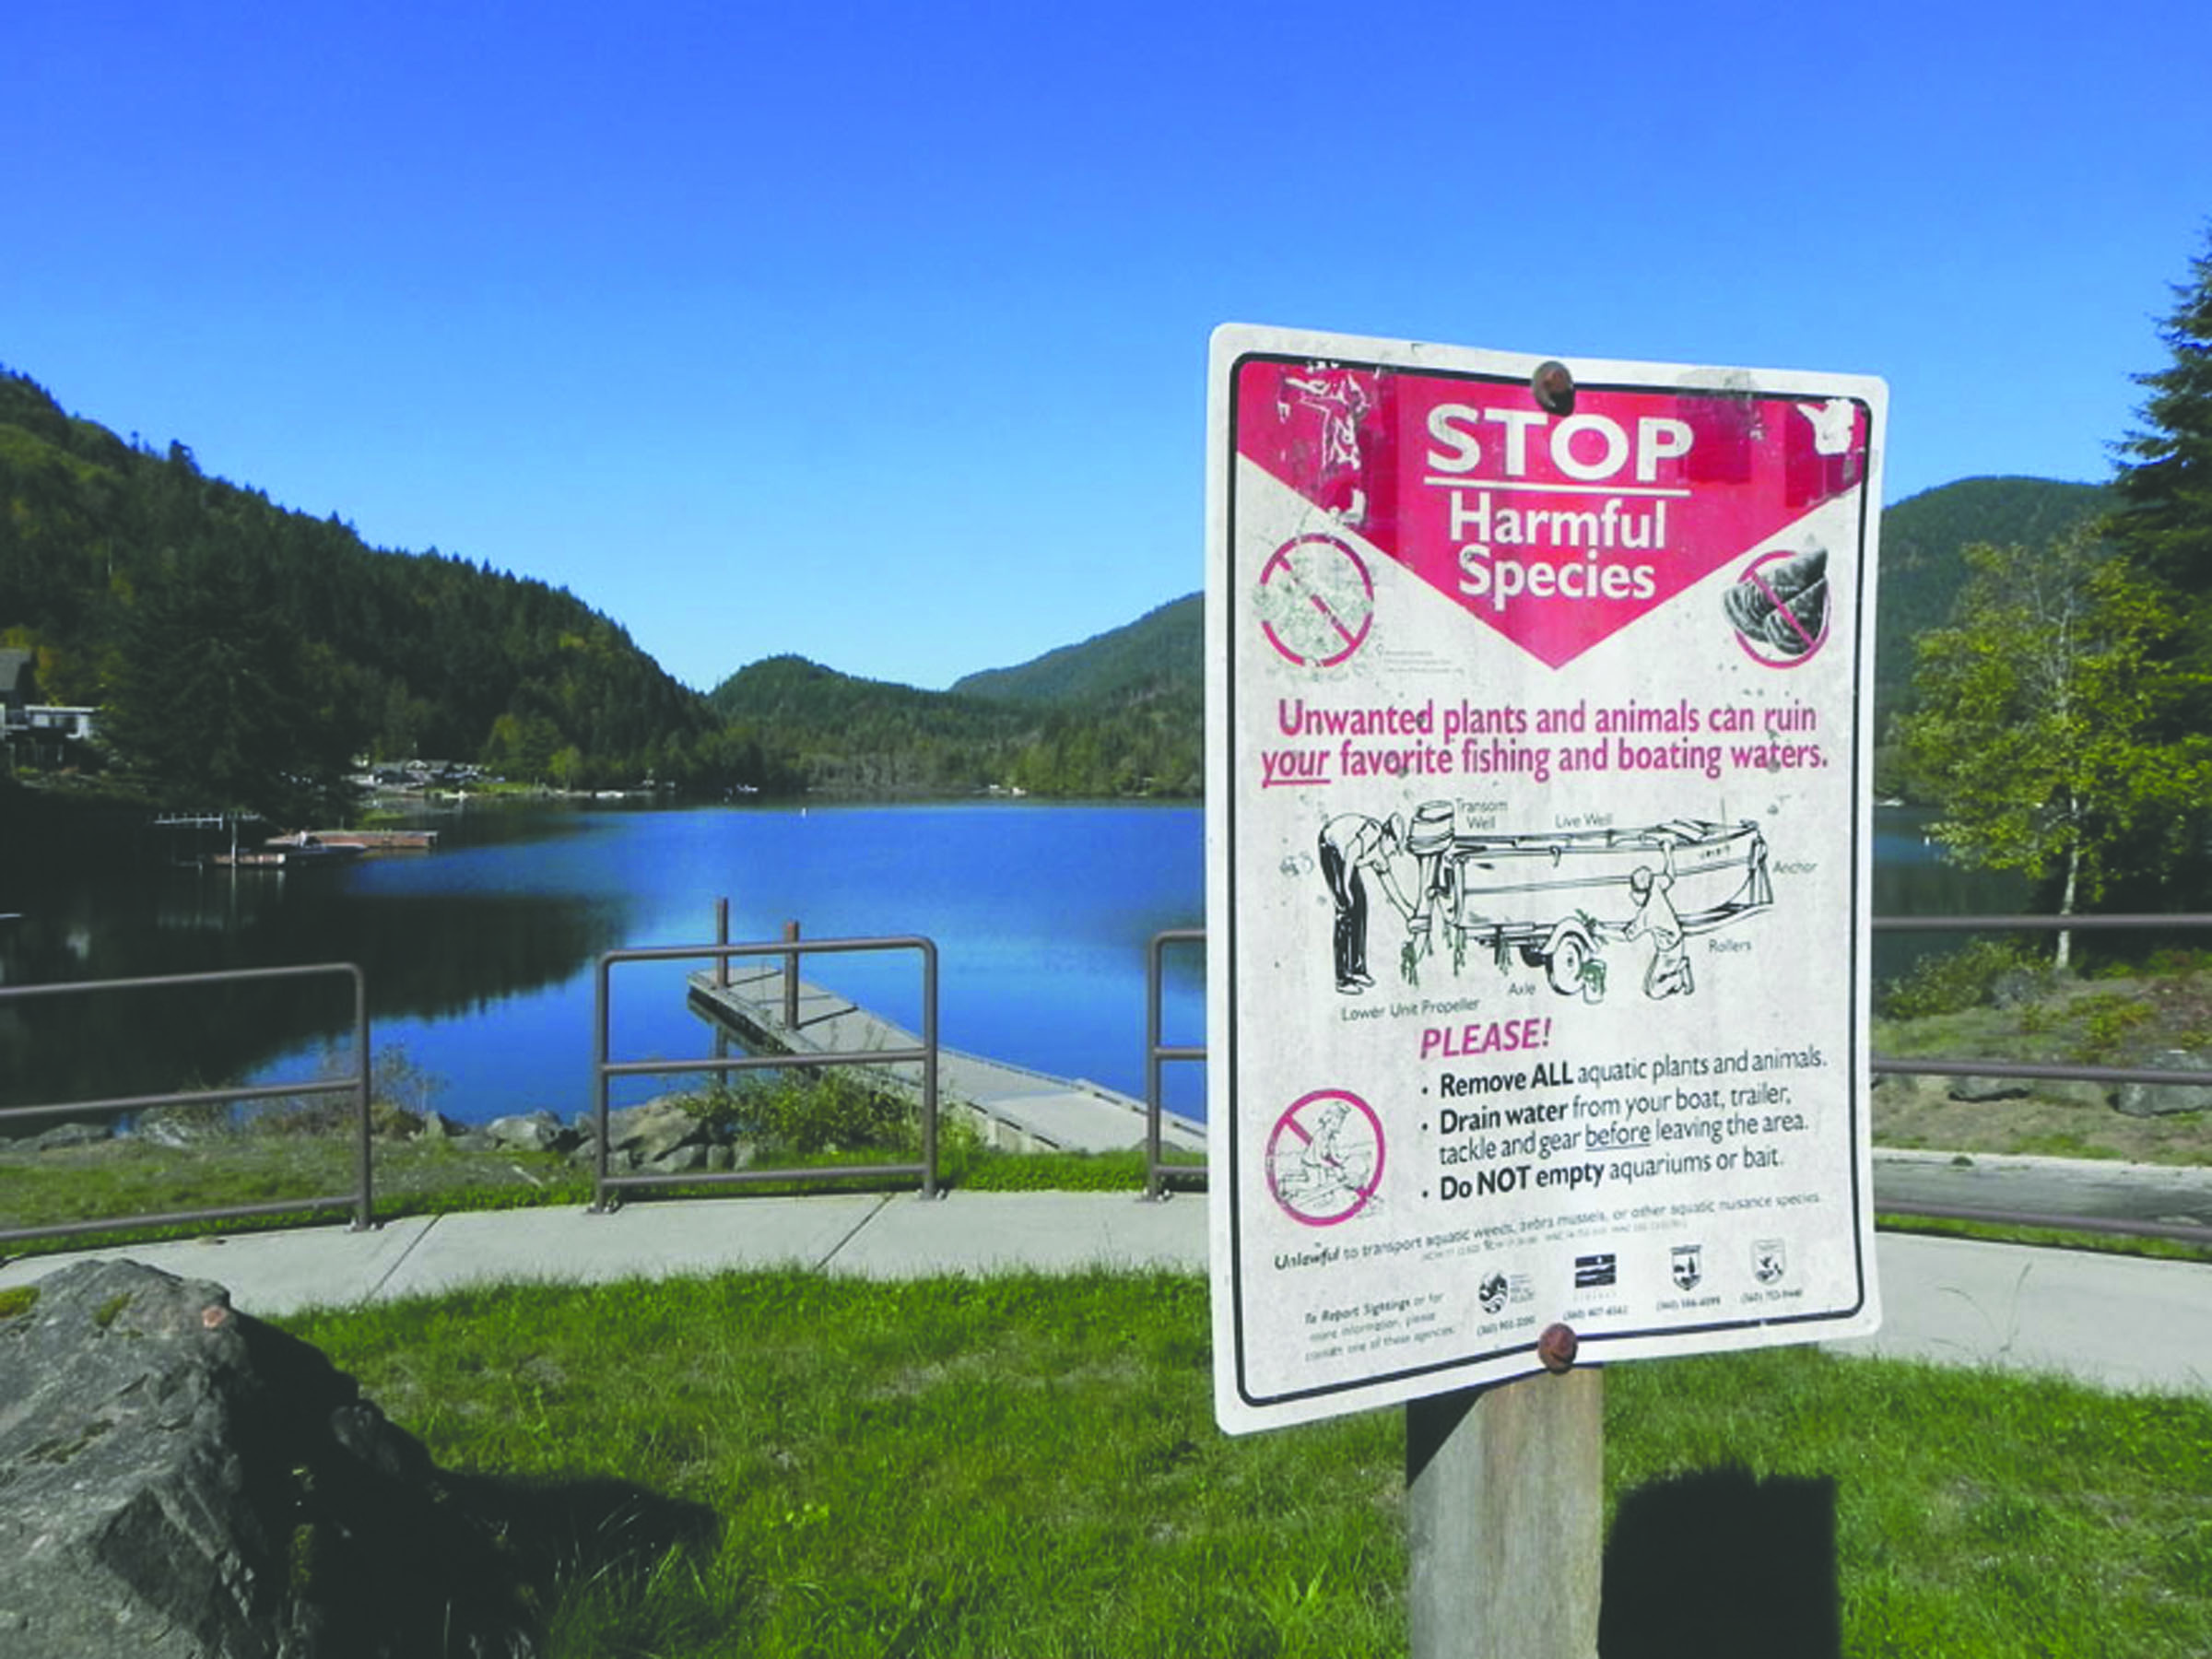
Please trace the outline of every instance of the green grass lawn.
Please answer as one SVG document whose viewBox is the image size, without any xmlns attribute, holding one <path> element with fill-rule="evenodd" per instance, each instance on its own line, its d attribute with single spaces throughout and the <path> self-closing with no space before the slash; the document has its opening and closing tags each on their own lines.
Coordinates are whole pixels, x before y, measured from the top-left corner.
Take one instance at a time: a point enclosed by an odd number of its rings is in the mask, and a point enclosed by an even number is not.
<svg viewBox="0 0 2212 1659">
<path fill-rule="evenodd" d="M 700 1520 L 688 1544 L 631 1540 L 619 1525 L 577 1540 L 549 1601 L 555 1653 L 575 1655 L 1396 1655 L 1405 1652 L 1402 1413 L 1388 1411 L 1232 1441 L 1211 1424 L 1206 1287 L 1194 1276 L 1141 1275 L 872 1283 L 790 1273 L 592 1288 L 502 1289 L 289 1320 L 453 1468 L 561 1487 L 620 1479 Z M 1617 1367 L 1606 1373 L 1608 1500 L 1676 1475 L 1725 1465 L 1836 1482 L 1836 1559 L 1846 1652 L 1865 1655 L 2202 1655 L 2212 1651 L 2212 1400 L 2111 1395 L 2067 1384 L 1794 1350 Z M 1723 1607 L 1735 1564 L 1717 1559 L 1712 1584 L 1682 1586 Z"/>
</svg>

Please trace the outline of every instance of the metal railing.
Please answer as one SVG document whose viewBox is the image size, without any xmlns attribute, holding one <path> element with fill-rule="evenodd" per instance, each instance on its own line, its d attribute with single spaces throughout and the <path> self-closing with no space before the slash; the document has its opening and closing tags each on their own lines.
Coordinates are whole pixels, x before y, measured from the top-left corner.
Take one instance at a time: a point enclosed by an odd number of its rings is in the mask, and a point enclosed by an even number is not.
<svg viewBox="0 0 2212 1659">
<path fill-rule="evenodd" d="M 1147 958 L 1146 1085 L 1147 1125 L 1147 1198 L 1159 1199 L 1169 1175 L 1193 1175 L 1203 1181 L 1206 1171 L 1205 1164 L 1167 1164 L 1163 1155 L 1163 1065 L 1168 1062 L 1205 1061 L 1206 1051 L 1203 1045 L 1170 1045 L 1163 1041 L 1162 982 L 1165 949 L 1171 946 L 1194 944 L 1204 947 L 1207 935 L 1202 927 L 1159 931 L 1149 942 Z"/>
<path fill-rule="evenodd" d="M 1965 1057 L 1900 1057 L 1870 1055 L 1870 1072 L 1878 1076 L 1972 1077 L 2030 1081 L 2074 1081 L 2111 1085 L 2200 1085 L 2212 1090 L 2212 1074 L 2170 1068 L 2007 1062 Z M 1205 1164 L 1164 1165 L 1159 1153 L 1163 1108 L 1160 1083 L 1161 1062 L 1205 1060 L 1205 1046 L 1165 1046 L 1161 1041 L 1162 949 L 1169 943 L 1206 943 L 1205 929 L 1168 930 L 1153 936 L 1148 954 L 1147 1081 L 1148 1196 L 1159 1197 L 1167 1175 L 1204 1182 L 1208 1173 Z M 1875 932 L 1927 933 L 2198 930 L 2212 928 L 2212 912 L 2108 914 L 2066 917 L 2008 915 L 1873 918 Z M 1905 1217 L 2176 1240 L 2190 1242 L 2212 1242 L 2212 1230 L 2192 1224 L 1899 1201 L 1876 1206 L 1883 1213 Z"/>
<path fill-rule="evenodd" d="M 654 1188 L 918 1177 L 924 1198 L 938 1194 L 938 961 L 935 942 L 921 935 L 889 936 L 629 948 L 605 952 L 597 960 L 594 1024 L 594 1119 L 596 1136 L 594 1215 L 611 1210 L 610 1194 Z M 919 1162 L 624 1174 L 610 1173 L 610 1083 L 615 1077 L 918 1063 L 922 1066 L 921 1156 Z M 678 1061 L 617 1061 L 609 1058 L 611 971 L 621 962 L 714 959 L 720 983 L 731 957 L 776 957 L 785 959 L 787 1028 L 796 1028 L 797 962 L 802 955 L 896 950 L 918 950 L 923 971 L 922 1033 L 918 1047 L 853 1052 L 785 1052 Z"/>
<path fill-rule="evenodd" d="M 2015 1080 L 2158 1086 L 2200 1084 L 2212 1089 L 2212 1074 L 2169 1068 L 2006 1062 L 1964 1057 L 1901 1057 L 1871 1055 L 1870 1070 L 1877 1076 L 1971 1077 Z M 1874 930 L 1891 933 L 2060 932 L 2198 930 L 2212 928 L 2212 913 L 2123 913 L 2071 916 L 2010 915 L 1875 918 Z M 1893 1215 L 1977 1223 L 2164 1239 L 2197 1243 L 2212 1242 L 2212 1229 L 2187 1223 L 2056 1214 L 2024 1210 L 1914 1202 L 1879 1203 L 1877 1209 Z"/>
<path fill-rule="evenodd" d="M 1877 1075 L 1920 1075 L 2162 1086 L 2196 1078 L 2212 1088 L 2212 1074 L 2198 1074 L 2170 1068 L 2119 1067 L 2018 1063 L 1956 1057 L 1872 1057 L 1869 1068 Z M 2135 931 L 2212 928 L 2212 912 L 2168 914 L 2128 913 L 2065 917 L 2014 915 L 1919 917 L 1877 917 L 1872 924 L 1875 931 L 1900 933 Z"/>
<path fill-rule="evenodd" d="M 356 963 L 328 963 L 139 978 L 0 987 L 0 1004 L 60 995 L 257 982 L 338 974 L 349 975 L 353 985 L 355 1071 L 341 1077 L 72 1101 L 0 1109 L 0 1124 L 56 1117 L 110 1116 L 160 1108 L 226 1104 L 319 1094 L 352 1093 L 355 1100 L 358 1163 L 356 1189 L 350 1193 L 222 1206 L 108 1218 L 37 1227 L 0 1229 L 0 1243 L 342 1209 L 353 1210 L 353 1231 L 373 1227 L 370 1033 L 364 973 Z"/>
<path fill-rule="evenodd" d="M 919 935 L 630 948 L 606 952 L 598 959 L 594 1022 L 595 1169 L 593 1213 L 605 1213 L 614 1194 L 641 1189 L 915 1177 L 925 1197 L 938 1193 L 938 959 L 935 942 Z M 620 1077 L 902 1064 L 921 1065 L 921 1159 L 903 1163 L 615 1174 L 610 1169 L 611 1079 Z M 781 1053 L 671 1061 L 616 1061 L 609 1057 L 611 970 L 622 962 L 713 959 L 717 982 L 726 984 L 729 958 L 775 957 L 784 961 L 786 1026 L 796 1027 L 797 960 L 802 955 L 917 950 L 923 971 L 923 1029 L 917 1047 L 852 1052 Z M 0 1108 L 0 1125 L 44 1119 L 110 1115 L 163 1108 L 349 1093 L 355 1098 L 358 1182 L 352 1193 L 76 1221 L 42 1227 L 0 1229 L 0 1242 L 350 1209 L 357 1232 L 375 1226 L 371 1100 L 371 1061 L 365 977 L 355 963 L 326 963 L 132 979 L 0 987 L 0 1005 L 41 997 L 346 974 L 354 983 L 354 1071 L 311 1080 Z M 1167 1161 L 1163 1145 L 1165 1065 L 1206 1060 L 1206 1046 L 1165 1042 L 1162 993 L 1166 948 L 1206 943 L 1206 929 L 1187 927 L 1154 935 L 1147 950 L 1146 1081 L 1147 1195 L 1157 1199 L 1171 1180 L 1206 1181 L 1206 1164 Z M 1873 1056 L 1872 1073 L 2106 1084 L 2212 1085 L 2212 1075 L 2173 1068 L 2004 1062 L 1972 1057 Z M 1877 917 L 1873 927 L 1883 932 L 2113 931 L 2212 928 L 2212 913 L 2053 916 Z M 2191 1225 L 1893 1202 L 1878 1207 L 1894 1215 L 2206 1241 L 2209 1230 Z"/>
</svg>

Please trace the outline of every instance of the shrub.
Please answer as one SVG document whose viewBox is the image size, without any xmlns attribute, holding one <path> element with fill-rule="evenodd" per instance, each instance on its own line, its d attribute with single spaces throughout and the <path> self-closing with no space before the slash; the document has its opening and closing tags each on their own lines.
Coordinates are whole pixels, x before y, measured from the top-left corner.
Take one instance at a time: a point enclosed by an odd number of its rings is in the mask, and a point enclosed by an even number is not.
<svg viewBox="0 0 2212 1659">
<path fill-rule="evenodd" d="M 382 1138 L 406 1138 L 420 1133 L 432 1110 L 431 1102 L 446 1085 L 444 1078 L 417 1064 L 401 1042 L 376 1048 L 371 1058 L 370 1082 L 372 1131 Z M 265 1133 L 319 1135 L 350 1133 L 357 1124 L 359 1107 L 350 1091 L 304 1094 L 261 1102 L 253 1112 L 253 1126 Z M 354 1063 L 350 1048 L 333 1043 L 322 1049 L 315 1074 L 319 1080 L 336 1081 L 352 1076 Z"/>
<path fill-rule="evenodd" d="M 2082 1022 L 2080 1037 L 2071 1051 L 2071 1057 L 2084 1064 L 2099 1064 L 2115 1058 L 2125 1050 L 2130 1035 L 2155 1018 L 2156 1010 L 2147 1004 L 2118 993 L 2100 993 L 2078 1001 L 2071 1011 Z"/>
<path fill-rule="evenodd" d="M 682 1098 L 683 1109 L 724 1136 L 749 1136 L 791 1153 L 810 1154 L 869 1147 L 895 1147 L 915 1143 L 917 1107 L 896 1092 L 874 1084 L 845 1068 L 824 1068 L 746 1080 L 735 1086 L 720 1083 Z"/>
<path fill-rule="evenodd" d="M 867 1082 L 846 1069 L 826 1069 L 810 1077 L 787 1078 L 765 1088 L 754 1119 L 765 1137 L 797 1153 L 814 1153 L 855 1147 L 897 1146 L 906 1140 L 915 1109 L 900 1098 Z"/>
<path fill-rule="evenodd" d="M 2022 971 L 2041 971 L 2045 966 L 2030 948 L 2018 943 L 1977 936 L 1952 952 L 1922 958 L 1903 977 L 1886 982 L 1877 1000 L 1881 1012 L 1892 1018 L 1907 1019 L 1962 1012 L 1988 1002 L 1998 981 L 2006 974 Z"/>
<path fill-rule="evenodd" d="M 2152 975 L 2170 978 L 2192 976 L 2204 971 L 2212 953 L 2194 947 L 2161 947 L 2151 951 L 2146 966 Z"/>
</svg>

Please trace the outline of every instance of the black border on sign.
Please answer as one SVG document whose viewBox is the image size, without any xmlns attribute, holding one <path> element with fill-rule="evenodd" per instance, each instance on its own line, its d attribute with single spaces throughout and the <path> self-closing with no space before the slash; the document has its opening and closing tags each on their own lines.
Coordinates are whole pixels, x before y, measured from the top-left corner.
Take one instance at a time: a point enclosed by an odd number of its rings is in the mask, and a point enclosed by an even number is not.
<svg viewBox="0 0 2212 1659">
<path fill-rule="evenodd" d="M 1234 1374 L 1237 1397 L 1256 1410 L 1368 1391 L 1526 1354 L 1535 1371 L 1535 1339 L 1353 1380 L 1261 1396 L 1248 1386 L 1241 1213 L 1242 1123 L 1238 1096 L 1239 1060 L 1237 789 L 1223 788 L 1228 1030 L 1218 1037 L 1226 1051 L 1227 1099 L 1217 1107 L 1228 1113 L 1229 1167 L 1216 1174 L 1228 1184 Z M 1309 364 L 1317 361 L 1359 371 L 1494 386 L 1522 386 L 1520 376 L 1377 362 L 1367 359 L 1247 350 L 1228 363 L 1224 520 L 1226 582 L 1233 594 L 1239 582 L 1237 474 L 1241 371 L 1252 363 Z M 1834 1323 L 1854 1318 L 1867 1302 L 1867 1267 L 1858 1218 L 1863 1200 L 1856 1153 L 1849 1159 L 1854 1300 L 1845 1307 L 1789 1314 L 1599 1333 L 1581 1337 L 1583 1359 L 1601 1362 L 1603 1344 L 1650 1337 L 1687 1337 L 1724 1331 Z M 1219 647 L 1226 666 L 1224 700 L 1225 783 L 1234 785 L 1241 609 L 1232 603 L 1218 606 Z M 1854 1148 L 1865 1104 L 1859 1091 L 1860 1007 L 1855 990 L 1866 940 L 1854 922 L 1849 939 L 1847 1122 Z M 1591 382 L 1579 391 L 1782 401 L 1830 401 L 1832 392 L 1790 392 L 1783 384 L 1762 384 L 1757 392 L 1624 382 Z M 1867 653 L 1860 647 L 1872 620 L 1865 613 L 1870 583 L 1854 579 L 1852 686 L 1853 712 L 1865 708 Z M 1860 910 L 1865 815 L 1853 808 L 1851 833 L 1851 899 L 1854 920 Z M 1861 478 L 1855 571 L 1866 571 L 1870 521 L 1875 511 L 1870 477 Z M 1865 799 L 1861 769 L 1862 735 L 1853 724 L 1849 799 Z M 1865 397 L 1846 399 L 1868 417 L 1868 457 L 1873 450 L 1872 409 Z"/>
</svg>

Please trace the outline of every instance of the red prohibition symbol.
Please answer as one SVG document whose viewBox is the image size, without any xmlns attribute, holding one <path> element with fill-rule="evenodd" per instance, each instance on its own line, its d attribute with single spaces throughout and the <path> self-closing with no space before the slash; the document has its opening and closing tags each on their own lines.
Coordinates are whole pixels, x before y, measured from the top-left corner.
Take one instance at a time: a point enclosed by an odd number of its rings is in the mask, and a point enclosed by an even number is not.
<svg viewBox="0 0 2212 1659">
<path fill-rule="evenodd" d="M 1292 538 L 1274 551 L 1258 579 L 1271 603 L 1261 625 L 1272 647 L 1287 660 L 1302 666 L 1333 667 L 1352 656 L 1367 639 L 1373 620 L 1374 585 L 1367 565 L 1348 545 L 1335 536 L 1313 532 Z"/>
<path fill-rule="evenodd" d="M 1791 669 L 1802 666 L 1819 652 L 1829 635 L 1830 598 L 1824 569 L 1806 588 L 1798 584 L 1806 581 L 1803 569 L 1809 559 L 1822 559 L 1819 554 L 1805 555 L 1777 549 L 1754 560 L 1739 580 L 1738 589 L 1756 593 L 1764 603 L 1759 639 L 1739 620 L 1736 642 L 1752 660 L 1769 668 Z M 1732 594 L 1729 604 L 1741 606 Z"/>
<path fill-rule="evenodd" d="M 1290 1218 L 1309 1227 L 1326 1227 L 1348 1220 L 1367 1206 L 1379 1187 L 1384 1167 L 1384 1138 L 1378 1116 L 1363 1100 L 1345 1089 L 1324 1088 L 1306 1094 L 1284 1112 L 1272 1131 L 1266 1152 L 1266 1173 L 1271 1193 Z"/>
</svg>

